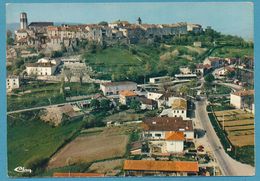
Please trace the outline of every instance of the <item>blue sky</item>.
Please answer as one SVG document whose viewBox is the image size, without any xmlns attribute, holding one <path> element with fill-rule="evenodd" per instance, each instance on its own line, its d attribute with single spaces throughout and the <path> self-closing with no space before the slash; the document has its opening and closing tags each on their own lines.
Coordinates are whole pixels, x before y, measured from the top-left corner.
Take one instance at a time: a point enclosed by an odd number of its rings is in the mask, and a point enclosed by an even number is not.
<svg viewBox="0 0 260 181">
<path fill-rule="evenodd" d="M 6 19 L 7 23 L 12 23 L 19 22 L 19 16 L 20 12 L 27 12 L 28 22 L 36 21 L 71 22 L 80 23 L 97 23 L 101 21 L 106 21 L 111 22 L 118 19 L 133 22 L 140 16 L 144 23 L 165 23 L 188 22 L 198 23 L 204 26 L 202 27 L 211 26 L 218 31 L 227 34 L 237 35 L 247 39 L 253 39 L 253 3 L 238 2 L 226 3 L 228 2 L 217 3 L 211 2 L 197 3 L 193 2 L 179 3 L 171 3 L 166 3 L 83 3 L 73 3 L 67 4 L 49 3 L 17 4 L 19 3 L 7 4 L 6 11 Z"/>
</svg>

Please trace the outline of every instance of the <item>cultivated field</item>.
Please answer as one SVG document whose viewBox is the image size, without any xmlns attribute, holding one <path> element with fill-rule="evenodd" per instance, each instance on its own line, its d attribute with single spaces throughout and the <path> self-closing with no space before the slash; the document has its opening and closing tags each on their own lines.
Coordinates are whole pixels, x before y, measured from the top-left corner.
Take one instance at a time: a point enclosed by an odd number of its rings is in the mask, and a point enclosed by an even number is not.
<svg viewBox="0 0 260 181">
<path fill-rule="evenodd" d="M 123 157 L 126 152 L 127 145 L 129 140 L 129 135 L 138 125 L 128 125 L 130 126 L 119 127 L 105 128 L 101 133 L 96 131 L 96 134 L 83 134 L 67 145 L 62 149 L 58 153 L 52 157 L 49 163 L 48 168 L 53 168 L 62 167 L 76 163 L 84 162 L 85 163 L 89 163 L 94 161 L 108 159 L 118 157 Z"/>
<path fill-rule="evenodd" d="M 254 118 L 253 114 L 240 110 L 235 109 L 237 110 L 216 111 L 215 114 L 222 129 L 223 129 L 223 125 L 224 123 L 224 128 L 227 134 L 228 139 L 229 139 L 234 146 L 240 146 L 238 147 L 249 145 L 254 145 Z"/>
<path fill-rule="evenodd" d="M 117 159 L 115 160 L 111 160 L 100 162 L 94 163 L 89 167 L 89 171 L 91 172 L 100 173 L 106 173 L 111 172 L 116 169 L 121 170 L 123 166 L 123 163 L 124 159 Z"/>
</svg>

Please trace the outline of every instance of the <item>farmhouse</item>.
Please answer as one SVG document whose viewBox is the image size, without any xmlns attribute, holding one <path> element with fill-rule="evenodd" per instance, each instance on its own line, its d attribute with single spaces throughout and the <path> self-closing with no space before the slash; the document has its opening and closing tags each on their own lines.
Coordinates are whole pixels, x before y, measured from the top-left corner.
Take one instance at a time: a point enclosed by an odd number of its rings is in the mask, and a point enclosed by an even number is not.
<svg viewBox="0 0 260 181">
<path fill-rule="evenodd" d="M 187 140 L 192 140 L 194 139 L 194 135 L 193 124 L 191 120 L 183 120 L 183 118 L 181 117 L 155 117 L 151 118 L 145 118 L 147 119 L 143 120 L 143 124 L 144 132 L 143 131 L 144 136 L 147 136 L 152 139 L 161 139 L 162 137 L 165 138 L 165 132 L 171 132 L 169 131 L 175 132 L 179 132 L 179 131 L 184 133 L 184 138 Z"/>
<path fill-rule="evenodd" d="M 6 87 L 7 91 L 12 91 L 14 89 L 18 89 L 20 87 L 20 83 L 19 76 L 8 76 L 6 80 Z"/>
<path fill-rule="evenodd" d="M 26 71 L 28 75 L 40 75 L 44 76 L 49 75 L 53 75 L 55 72 L 60 63 L 60 60 L 50 59 L 44 58 L 37 60 L 37 63 L 30 63 L 26 65 Z"/>
<path fill-rule="evenodd" d="M 151 120 L 147 120 L 143 121 L 143 125 L 141 126 L 144 128 L 143 137 L 149 141 L 149 146 L 151 154 L 152 153 L 158 154 L 171 153 L 182 153 L 184 148 L 184 141 L 187 140 L 192 140 L 194 134 L 193 129 L 192 122 L 185 121 L 181 119 L 176 118 L 172 120 L 162 117 L 159 118 L 151 118 Z"/>
<path fill-rule="evenodd" d="M 234 106 L 239 109 L 247 109 L 252 110 L 254 109 L 252 104 L 254 103 L 254 90 L 242 90 L 244 91 L 239 91 L 231 93 L 230 96 L 230 104 Z"/>
<path fill-rule="evenodd" d="M 132 100 L 137 100 L 138 96 L 135 92 L 127 90 L 123 90 L 119 92 L 119 102 L 124 105 L 128 105 L 130 104 Z"/>
<path fill-rule="evenodd" d="M 176 176 L 182 176 L 197 175 L 199 171 L 199 169 L 198 162 L 178 161 L 163 161 L 143 160 L 125 160 L 124 162 L 124 166 L 123 168 L 125 172 L 125 176 Z"/>
<path fill-rule="evenodd" d="M 137 90 L 137 84 L 134 82 L 126 81 L 122 81 L 124 82 L 108 82 L 102 83 L 100 84 L 100 88 L 102 91 L 104 95 L 118 95 L 120 91 L 124 90 L 135 91 Z"/>
</svg>

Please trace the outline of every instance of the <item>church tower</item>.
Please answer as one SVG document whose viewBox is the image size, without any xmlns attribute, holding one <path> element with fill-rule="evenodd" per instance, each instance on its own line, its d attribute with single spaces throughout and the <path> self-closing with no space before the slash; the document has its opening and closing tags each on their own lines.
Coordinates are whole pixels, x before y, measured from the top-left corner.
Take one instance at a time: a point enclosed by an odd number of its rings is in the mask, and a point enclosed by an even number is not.
<svg viewBox="0 0 260 181">
<path fill-rule="evenodd" d="M 22 12 L 20 15 L 20 29 L 27 29 L 28 24 L 27 15 L 25 12 Z"/>
</svg>

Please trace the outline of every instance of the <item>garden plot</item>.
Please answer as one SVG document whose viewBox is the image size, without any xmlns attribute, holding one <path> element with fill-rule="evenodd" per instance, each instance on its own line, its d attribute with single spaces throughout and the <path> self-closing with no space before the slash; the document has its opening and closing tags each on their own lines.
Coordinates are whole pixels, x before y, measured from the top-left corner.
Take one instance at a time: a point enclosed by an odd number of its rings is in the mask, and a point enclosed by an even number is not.
<svg viewBox="0 0 260 181">
<path fill-rule="evenodd" d="M 241 147 L 241 146 L 254 145 L 254 115 L 245 111 L 236 109 L 237 110 L 231 110 L 219 111 L 215 112 L 215 114 L 218 120 L 218 122 L 222 129 L 223 129 L 223 125 L 224 123 L 224 128 L 228 138 L 232 145 L 236 146 Z M 224 117 L 224 122 L 223 120 Z"/>
</svg>

